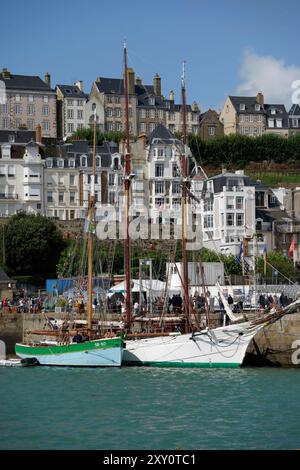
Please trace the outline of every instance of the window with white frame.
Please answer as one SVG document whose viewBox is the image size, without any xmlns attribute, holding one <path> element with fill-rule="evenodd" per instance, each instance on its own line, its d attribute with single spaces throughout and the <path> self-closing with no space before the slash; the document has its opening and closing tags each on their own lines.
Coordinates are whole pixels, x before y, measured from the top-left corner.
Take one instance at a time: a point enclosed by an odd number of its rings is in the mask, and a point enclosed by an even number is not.
<svg viewBox="0 0 300 470">
<path fill-rule="evenodd" d="M 42 114 L 46 116 L 50 115 L 49 114 L 49 107 L 48 105 L 44 105 L 42 109 Z"/>
<path fill-rule="evenodd" d="M 29 95 L 28 97 L 28 101 L 31 102 L 35 101 L 34 100 L 34 96 L 33 95 Z"/>
<path fill-rule="evenodd" d="M 163 177 L 164 175 L 164 165 L 162 164 L 155 164 L 155 177 Z"/>
<path fill-rule="evenodd" d="M 75 191 L 70 191 L 70 204 L 75 204 L 75 195 L 76 195 Z"/>
<path fill-rule="evenodd" d="M 276 119 L 276 127 L 278 128 L 282 128 L 282 119 Z"/>
<path fill-rule="evenodd" d="M 234 209 L 234 196 L 227 196 L 226 199 L 226 209 Z"/>
<path fill-rule="evenodd" d="M 64 193 L 63 191 L 59 191 L 58 196 L 59 196 L 58 201 L 60 203 L 64 203 Z"/>
<path fill-rule="evenodd" d="M 216 135 L 215 134 L 215 127 L 211 126 L 209 126 L 208 131 L 209 131 L 209 135 L 212 136 Z"/>
<path fill-rule="evenodd" d="M 243 209 L 244 203 L 244 198 L 240 196 L 239 196 L 237 197 L 236 198 L 236 209 Z"/>
<path fill-rule="evenodd" d="M 180 194 L 181 192 L 181 184 L 178 182 L 173 182 L 172 185 L 172 194 Z"/>
<path fill-rule="evenodd" d="M 43 97 L 43 101 L 44 103 L 48 103 L 49 99 L 50 98 L 46 95 L 44 96 Z"/>
<path fill-rule="evenodd" d="M 34 115 L 35 113 L 35 108 L 33 104 L 29 104 L 27 107 L 27 114 L 30 115 Z"/>
<path fill-rule="evenodd" d="M 211 214 L 209 214 L 204 215 L 204 228 L 213 228 L 213 215 Z"/>
<path fill-rule="evenodd" d="M 48 191 L 47 194 L 47 203 L 53 203 L 53 193 L 52 191 Z"/>
<path fill-rule="evenodd" d="M 46 161 L 46 167 L 48 168 L 52 168 L 53 164 L 53 162 L 52 158 L 47 158 Z"/>
<path fill-rule="evenodd" d="M 64 160 L 63 159 L 59 159 L 58 162 L 58 167 L 60 168 L 64 168 Z"/>
<path fill-rule="evenodd" d="M 275 115 L 276 113 L 276 109 L 273 107 L 272 107 L 270 112 L 271 112 L 272 115 Z"/>
<path fill-rule="evenodd" d="M 75 184 L 75 175 L 71 174 L 69 176 L 69 182 L 70 186 L 74 186 Z"/>
<path fill-rule="evenodd" d="M 75 160 L 73 159 L 69 159 L 69 167 L 71 168 L 75 168 Z"/>
<path fill-rule="evenodd" d="M 295 118 L 293 118 L 292 121 L 292 126 L 294 127 L 298 127 L 298 124 L 299 120 Z"/>
<path fill-rule="evenodd" d="M 15 114 L 22 114 L 21 108 L 21 104 L 20 103 L 16 103 L 15 106 Z"/>
<path fill-rule="evenodd" d="M 7 117 L 4 117 L 2 120 L 3 129 L 8 129 L 9 125 L 9 121 Z"/>
<path fill-rule="evenodd" d="M 140 118 L 145 119 L 146 117 L 146 110 L 144 109 L 140 109 L 139 113 L 140 117 Z"/>
<path fill-rule="evenodd" d="M 239 111 L 245 111 L 245 104 L 244 103 L 240 103 L 239 109 L 241 110 Z"/>
<path fill-rule="evenodd" d="M 205 198 L 204 203 L 204 210 L 205 212 L 210 211 L 214 210 L 213 209 L 213 199 L 211 198 Z"/>
<path fill-rule="evenodd" d="M 269 118 L 268 121 L 268 125 L 270 128 L 274 128 L 274 119 Z"/>
<path fill-rule="evenodd" d="M 73 109 L 68 109 L 67 112 L 67 118 L 69 119 L 73 119 L 74 115 Z"/>
<path fill-rule="evenodd" d="M 146 132 L 146 123 L 140 123 L 140 127 L 139 125 L 140 129 L 140 132 Z"/>
<path fill-rule="evenodd" d="M 15 126 L 16 128 L 20 128 L 21 126 L 21 119 L 17 119 L 19 118 L 15 119 Z"/>
<path fill-rule="evenodd" d="M 109 192 L 109 204 L 113 205 L 114 203 L 115 205 L 115 192 Z"/>
<path fill-rule="evenodd" d="M 155 117 L 155 110 L 151 109 L 150 108 L 149 115 L 150 119 L 154 119 Z"/>
<path fill-rule="evenodd" d="M 262 115 L 260 114 L 258 115 L 257 116 L 257 122 L 262 122 Z"/>
<path fill-rule="evenodd" d="M 28 130 L 34 130 L 34 120 L 30 119 L 28 119 L 27 122 L 27 126 Z"/>
<path fill-rule="evenodd" d="M 120 108 L 115 108 L 115 117 L 121 117 L 121 112 Z"/>
<path fill-rule="evenodd" d="M 83 119 L 83 110 L 77 110 L 77 119 Z"/>
<path fill-rule="evenodd" d="M 162 181 L 155 181 L 155 194 L 163 194 L 164 192 L 164 182 Z"/>
<path fill-rule="evenodd" d="M 255 104 L 255 111 L 260 111 L 260 104 Z"/>
<path fill-rule="evenodd" d="M 236 225 L 239 226 L 243 226 L 244 224 L 244 213 L 237 213 L 236 216 Z"/>
<path fill-rule="evenodd" d="M 152 133 L 153 132 L 155 128 L 155 124 L 154 123 L 150 123 L 149 126 L 149 132 Z"/>
<path fill-rule="evenodd" d="M 226 225 L 229 226 L 234 226 L 234 213 L 227 213 L 226 216 Z"/>
<path fill-rule="evenodd" d="M 68 133 L 73 133 L 74 131 L 74 124 L 72 123 L 68 123 L 67 127 Z"/>
<path fill-rule="evenodd" d="M 45 131 L 49 131 L 50 127 L 50 125 L 49 121 L 42 121 L 42 129 Z"/>
<path fill-rule="evenodd" d="M 114 186 L 115 182 L 115 175 L 114 173 L 110 173 L 109 176 L 109 180 L 108 182 L 109 186 Z"/>
<path fill-rule="evenodd" d="M 251 114 L 249 114 L 249 122 L 253 122 L 253 115 Z"/>
</svg>

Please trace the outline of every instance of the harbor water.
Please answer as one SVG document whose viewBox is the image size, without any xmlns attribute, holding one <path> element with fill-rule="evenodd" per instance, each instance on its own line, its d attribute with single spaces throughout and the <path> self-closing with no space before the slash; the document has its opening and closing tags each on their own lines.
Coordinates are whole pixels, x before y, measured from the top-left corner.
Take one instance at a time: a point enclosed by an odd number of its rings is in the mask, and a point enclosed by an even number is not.
<svg viewBox="0 0 300 470">
<path fill-rule="evenodd" d="M 161 369 L 147 368 L 93 369 L 33 367 L 29 368 L 0 368 L 0 388 L 1 392 L 0 411 L 0 449 L 158 449 L 190 450 L 197 449 L 300 449 L 300 371 L 289 369 L 248 368 L 236 369 Z"/>
</svg>

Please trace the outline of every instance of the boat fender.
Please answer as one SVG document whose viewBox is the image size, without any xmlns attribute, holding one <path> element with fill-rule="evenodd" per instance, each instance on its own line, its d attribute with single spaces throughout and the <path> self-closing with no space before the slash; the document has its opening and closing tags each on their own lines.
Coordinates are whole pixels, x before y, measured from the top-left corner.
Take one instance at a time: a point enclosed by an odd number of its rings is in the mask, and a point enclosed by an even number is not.
<svg viewBox="0 0 300 470">
<path fill-rule="evenodd" d="M 21 359 L 21 364 L 24 366 L 32 366 L 39 365 L 39 360 L 38 362 L 37 358 L 33 357 L 31 358 L 25 358 Z"/>
</svg>

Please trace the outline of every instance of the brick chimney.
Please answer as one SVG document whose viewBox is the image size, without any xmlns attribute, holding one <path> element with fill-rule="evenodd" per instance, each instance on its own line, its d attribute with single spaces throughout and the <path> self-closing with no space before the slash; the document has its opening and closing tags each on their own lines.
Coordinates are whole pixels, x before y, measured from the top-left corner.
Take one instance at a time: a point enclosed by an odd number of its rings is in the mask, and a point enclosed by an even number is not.
<svg viewBox="0 0 300 470">
<path fill-rule="evenodd" d="M 76 81 L 74 85 L 78 87 L 80 90 L 81 91 L 83 92 L 83 81 L 81 80 L 77 81 Z"/>
<path fill-rule="evenodd" d="M 44 77 L 44 81 L 49 87 L 50 89 L 51 87 L 51 74 L 50 76 L 49 72 L 47 72 Z"/>
<path fill-rule="evenodd" d="M 161 96 L 161 80 L 160 76 L 156 73 L 153 79 L 154 93 L 155 95 L 160 96 Z"/>
<path fill-rule="evenodd" d="M 40 124 L 38 124 L 35 129 L 35 137 L 36 143 L 41 144 L 42 142 L 42 129 Z"/>
<path fill-rule="evenodd" d="M 3 68 L 2 73 L 2 77 L 5 79 L 10 79 L 10 75 L 11 75 L 9 70 L 7 68 Z"/>
<path fill-rule="evenodd" d="M 264 105 L 264 96 L 261 91 L 259 92 L 258 92 L 256 97 L 256 101 L 262 108 Z"/>
<path fill-rule="evenodd" d="M 135 92 L 135 73 L 132 67 L 127 69 L 128 85 L 128 93 L 130 94 L 134 94 Z"/>
</svg>

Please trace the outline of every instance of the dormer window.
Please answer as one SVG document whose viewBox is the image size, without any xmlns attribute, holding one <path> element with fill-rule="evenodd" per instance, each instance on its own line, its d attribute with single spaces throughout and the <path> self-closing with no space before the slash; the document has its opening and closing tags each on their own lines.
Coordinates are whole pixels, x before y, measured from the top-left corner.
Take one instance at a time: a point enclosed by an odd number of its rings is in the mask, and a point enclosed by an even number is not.
<svg viewBox="0 0 300 470">
<path fill-rule="evenodd" d="M 275 108 L 271 108 L 271 114 L 274 115 L 276 114 L 276 109 Z"/>
<path fill-rule="evenodd" d="M 15 141 L 15 136 L 13 135 L 9 135 L 8 138 L 8 142 L 10 143 L 14 143 Z"/>
<path fill-rule="evenodd" d="M 154 97 L 150 97 L 149 100 L 149 105 L 155 105 L 155 98 Z"/>
<path fill-rule="evenodd" d="M 244 103 L 240 103 L 240 111 L 245 111 L 245 104 Z"/>
<path fill-rule="evenodd" d="M 96 159 L 96 167 L 100 167 L 101 165 L 101 161 L 99 156 L 97 156 Z"/>
<path fill-rule="evenodd" d="M 46 167 L 48 168 L 52 168 L 53 164 L 53 162 L 52 158 L 47 158 L 46 161 Z"/>
<path fill-rule="evenodd" d="M 15 97 L 15 101 L 18 102 L 20 102 L 20 96 L 18 93 Z"/>
<path fill-rule="evenodd" d="M 64 166 L 64 160 L 63 159 L 59 159 L 58 162 L 58 166 L 59 168 L 63 168 Z"/>
<path fill-rule="evenodd" d="M 74 159 L 70 159 L 69 162 L 69 167 L 71 168 L 75 168 L 75 160 Z"/>
<path fill-rule="evenodd" d="M 255 104 L 255 111 L 260 111 L 260 104 Z"/>
<path fill-rule="evenodd" d="M 87 158 L 86 156 L 82 156 L 81 159 L 81 165 L 82 167 L 86 167 L 87 165 Z"/>
</svg>

